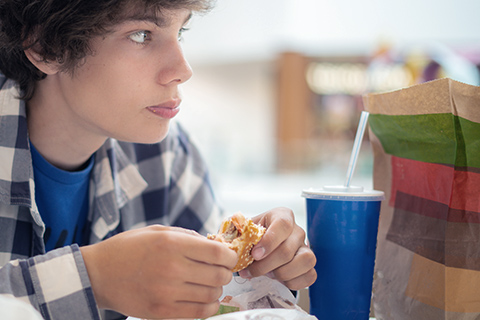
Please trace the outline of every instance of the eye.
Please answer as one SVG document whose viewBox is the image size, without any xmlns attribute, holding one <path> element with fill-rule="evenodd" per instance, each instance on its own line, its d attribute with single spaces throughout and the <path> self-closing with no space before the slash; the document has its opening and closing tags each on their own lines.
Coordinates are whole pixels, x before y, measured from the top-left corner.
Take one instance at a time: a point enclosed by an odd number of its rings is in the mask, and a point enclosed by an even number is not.
<svg viewBox="0 0 480 320">
<path fill-rule="evenodd" d="M 130 35 L 129 36 L 130 39 L 136 43 L 140 44 L 144 44 L 148 41 L 150 40 L 150 32 L 145 30 L 140 30 L 142 31 L 138 31 Z"/>
<path fill-rule="evenodd" d="M 183 27 L 179 30 L 177 37 L 178 41 L 182 41 L 183 39 L 183 33 L 189 30 L 189 28 Z"/>
</svg>

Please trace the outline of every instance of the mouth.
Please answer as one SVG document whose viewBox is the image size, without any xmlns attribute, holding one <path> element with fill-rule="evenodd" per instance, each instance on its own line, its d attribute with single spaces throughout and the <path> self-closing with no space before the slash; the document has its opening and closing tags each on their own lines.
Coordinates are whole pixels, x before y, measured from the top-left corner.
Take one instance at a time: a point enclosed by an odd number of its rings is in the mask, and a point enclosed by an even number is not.
<svg viewBox="0 0 480 320">
<path fill-rule="evenodd" d="M 161 104 L 147 107 L 148 110 L 155 115 L 162 118 L 166 119 L 170 119 L 176 116 L 180 110 L 180 104 L 181 100 L 177 98 L 175 98 Z"/>
</svg>

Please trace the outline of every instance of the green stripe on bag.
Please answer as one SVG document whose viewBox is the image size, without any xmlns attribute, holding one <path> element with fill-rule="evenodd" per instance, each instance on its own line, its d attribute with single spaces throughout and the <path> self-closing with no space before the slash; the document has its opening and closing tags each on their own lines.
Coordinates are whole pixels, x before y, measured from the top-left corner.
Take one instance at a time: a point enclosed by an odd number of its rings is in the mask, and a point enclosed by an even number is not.
<svg viewBox="0 0 480 320">
<path fill-rule="evenodd" d="M 480 168 L 480 123 L 473 122 L 449 113 L 441 114 L 407 115 L 392 115 L 370 114 L 369 119 L 370 128 L 379 139 L 386 153 L 396 156 L 424 162 L 452 165 L 459 167 L 469 167 Z"/>
</svg>

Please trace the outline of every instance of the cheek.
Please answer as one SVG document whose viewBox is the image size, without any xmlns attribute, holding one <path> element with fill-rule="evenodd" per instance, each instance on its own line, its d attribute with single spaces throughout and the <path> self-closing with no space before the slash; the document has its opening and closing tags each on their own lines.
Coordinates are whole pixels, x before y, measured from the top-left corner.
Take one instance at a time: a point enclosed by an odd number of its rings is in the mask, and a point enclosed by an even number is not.
<svg viewBox="0 0 480 320">
<path fill-rule="evenodd" d="M 98 99 L 105 100 L 115 103 L 119 101 L 130 101 L 130 103 L 141 103 L 143 100 L 148 102 L 148 95 L 158 90 L 155 84 L 155 73 L 157 69 L 150 63 L 152 54 L 146 54 L 140 55 L 138 50 L 134 50 L 130 47 L 116 46 L 109 43 L 104 43 L 101 47 L 96 49 L 97 55 L 90 56 L 80 70 L 82 81 L 86 82 L 92 95 Z"/>
<path fill-rule="evenodd" d="M 80 84 L 78 92 L 79 99 L 88 105 L 95 109 L 91 111 L 96 113 L 101 110 L 96 110 L 99 106 L 102 111 L 114 111 L 118 113 L 127 111 L 124 105 L 130 105 L 136 101 L 138 104 L 141 97 L 141 90 L 142 86 L 140 81 L 135 81 L 136 72 L 122 68 L 108 68 L 105 66 L 99 66 L 96 70 L 94 66 L 81 75 Z"/>
<path fill-rule="evenodd" d="M 145 63 L 128 62 L 118 58 L 106 61 L 97 57 L 91 59 L 80 68 L 68 86 L 68 99 L 74 113 L 95 130 L 100 130 L 102 134 L 126 141 L 149 143 L 153 143 L 163 139 L 168 130 L 168 122 L 148 113 L 145 107 L 158 101 L 159 89 L 154 80 L 154 67 L 146 67 Z"/>
<path fill-rule="evenodd" d="M 114 78 L 104 77 L 100 72 L 96 77 L 95 73 L 84 73 L 68 86 L 68 92 L 64 92 L 72 115 L 79 121 L 91 126 L 109 131 L 122 126 L 128 121 L 128 119 L 133 117 L 132 112 L 136 111 L 132 102 L 134 99 L 130 90 L 126 87 L 122 87 L 122 83 Z"/>
</svg>

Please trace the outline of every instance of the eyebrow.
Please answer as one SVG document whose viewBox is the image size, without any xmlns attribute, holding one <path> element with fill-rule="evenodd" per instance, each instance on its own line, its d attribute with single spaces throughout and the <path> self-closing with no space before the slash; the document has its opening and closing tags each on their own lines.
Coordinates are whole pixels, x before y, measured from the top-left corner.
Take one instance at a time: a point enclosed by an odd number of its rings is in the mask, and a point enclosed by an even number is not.
<svg viewBox="0 0 480 320">
<path fill-rule="evenodd" d="M 150 22 L 160 27 L 165 27 L 169 25 L 171 21 L 171 19 L 165 19 L 165 16 L 160 16 L 148 14 L 134 14 L 121 19 L 125 22 L 130 21 Z M 191 11 L 184 21 L 182 25 L 184 25 L 188 23 L 191 19 L 193 15 Z"/>
</svg>

